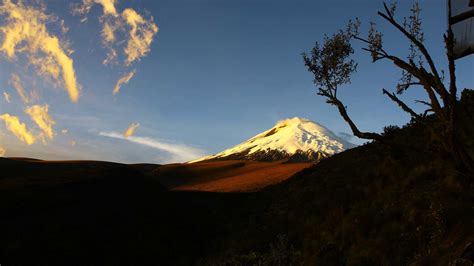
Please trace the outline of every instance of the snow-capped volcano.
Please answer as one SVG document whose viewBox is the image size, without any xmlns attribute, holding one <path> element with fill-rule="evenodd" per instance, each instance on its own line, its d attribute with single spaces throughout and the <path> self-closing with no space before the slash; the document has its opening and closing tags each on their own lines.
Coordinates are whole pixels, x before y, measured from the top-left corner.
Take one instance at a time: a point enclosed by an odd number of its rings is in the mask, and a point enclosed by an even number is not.
<svg viewBox="0 0 474 266">
<path fill-rule="evenodd" d="M 190 163 L 202 161 L 215 160 L 243 160 L 274 161 L 286 159 L 291 162 L 316 161 L 347 149 L 355 147 L 355 145 L 342 139 L 328 129 L 310 120 L 295 117 L 290 119 L 281 120 L 272 128 L 263 132 L 240 144 L 216 154 L 204 157 L 190 162 Z"/>
</svg>

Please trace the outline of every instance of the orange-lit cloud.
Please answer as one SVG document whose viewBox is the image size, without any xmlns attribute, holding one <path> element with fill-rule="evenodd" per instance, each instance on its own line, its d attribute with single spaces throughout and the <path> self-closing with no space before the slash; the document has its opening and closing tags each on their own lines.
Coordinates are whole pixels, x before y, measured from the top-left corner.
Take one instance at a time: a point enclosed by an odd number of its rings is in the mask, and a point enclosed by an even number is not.
<svg viewBox="0 0 474 266">
<path fill-rule="evenodd" d="M 138 13 L 133 9 L 127 8 L 120 14 L 115 7 L 116 0 L 83 0 L 82 4 L 76 5 L 73 9 L 73 14 L 86 15 L 94 4 L 102 5 L 103 13 L 100 20 L 102 24 L 102 29 L 101 33 L 104 46 L 109 50 L 103 63 L 107 64 L 115 60 L 117 56 L 116 48 L 123 40 L 117 40 L 116 31 L 124 32 L 127 36 L 126 45 L 123 49 L 125 57 L 124 62 L 127 66 L 143 57 L 148 53 L 155 34 L 159 31 L 151 16 L 148 20 Z"/>
<path fill-rule="evenodd" d="M 135 74 L 136 72 L 135 68 L 134 70 L 128 73 L 127 73 L 120 77 L 115 86 L 112 93 L 113 95 L 117 94 L 120 90 L 122 85 L 127 84 Z"/>
<path fill-rule="evenodd" d="M 49 106 L 47 105 L 35 105 L 25 109 L 25 111 L 42 131 L 49 139 L 53 139 L 54 135 L 53 126 L 55 122 L 51 117 L 49 114 Z"/>
<path fill-rule="evenodd" d="M 122 23 L 115 7 L 116 0 L 83 0 L 82 3 L 73 5 L 72 12 L 75 15 L 87 15 L 94 4 L 102 5 L 103 14 L 99 19 L 102 25 L 102 29 L 101 34 L 102 38 L 102 42 L 105 47 L 108 51 L 106 56 L 102 63 L 107 64 L 114 62 L 117 57 L 117 53 L 114 44 L 117 41 L 116 36 L 116 31 L 120 28 Z M 80 22 L 87 22 L 87 17 L 84 17 Z"/>
<path fill-rule="evenodd" d="M 158 27 L 154 24 L 153 19 L 146 20 L 134 10 L 129 7 L 122 12 L 122 16 L 130 27 L 129 35 L 129 39 L 126 47 L 124 51 L 127 56 L 126 63 L 128 65 L 146 55 L 150 50 L 150 46 L 152 42 L 154 36 L 158 31 Z"/>
<path fill-rule="evenodd" d="M 140 125 L 139 123 L 133 123 L 129 125 L 129 126 L 123 134 L 124 137 L 127 138 L 133 135 L 135 131 Z"/>
<path fill-rule="evenodd" d="M 103 13 L 107 15 L 110 15 L 117 16 L 117 12 L 115 6 L 115 5 L 117 1 L 115 0 L 83 0 L 81 4 L 77 4 L 73 6 L 73 14 L 83 15 L 89 13 L 90 10 L 94 4 L 100 4 L 103 8 Z"/>
<path fill-rule="evenodd" d="M 103 7 L 103 12 L 106 14 L 110 14 L 116 16 L 117 14 L 117 10 L 116 12 L 115 6 L 116 0 L 96 0 L 96 3 L 101 4 Z"/>
<path fill-rule="evenodd" d="M 39 75 L 49 78 L 64 86 L 67 91 L 72 102 L 77 102 L 79 97 L 79 86 L 77 82 L 72 60 L 68 55 L 72 52 L 67 49 L 66 44 L 60 42 L 57 36 L 50 34 L 46 26 L 50 22 L 55 19 L 45 13 L 45 7 L 26 6 L 21 0 L 14 4 L 11 0 L 4 0 L 0 7 L 0 15 L 5 15 L 4 24 L 0 29 L 3 39 L 0 48 L 0 52 L 4 53 L 8 59 L 12 60 L 16 58 L 17 53 L 25 53 L 28 57 L 30 64 L 34 65 Z"/>
<path fill-rule="evenodd" d="M 20 122 L 19 118 L 5 113 L 5 114 L 0 115 L 0 120 L 3 120 L 8 130 L 12 133 L 19 139 L 29 145 L 33 144 L 36 140 L 32 133 L 28 130 L 25 124 Z"/>
<path fill-rule="evenodd" d="M 6 152 L 6 149 L 2 147 L 0 147 L 0 157 L 1 157 L 5 156 Z"/>
<path fill-rule="evenodd" d="M 102 32 L 102 36 L 105 42 L 107 43 L 111 43 L 115 41 L 116 40 L 115 31 L 115 27 L 113 24 L 106 22 L 105 21 Z"/>
<path fill-rule="evenodd" d="M 11 99 L 10 95 L 6 92 L 3 92 L 4 98 L 7 103 L 11 103 Z"/>
</svg>

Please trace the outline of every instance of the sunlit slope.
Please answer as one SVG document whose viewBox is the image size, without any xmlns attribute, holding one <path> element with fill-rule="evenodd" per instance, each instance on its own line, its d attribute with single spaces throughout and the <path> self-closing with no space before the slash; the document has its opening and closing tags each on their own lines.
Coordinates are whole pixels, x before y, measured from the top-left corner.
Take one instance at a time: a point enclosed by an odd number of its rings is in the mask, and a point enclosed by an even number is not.
<svg viewBox="0 0 474 266">
<path fill-rule="evenodd" d="M 264 187 L 278 183 L 290 177 L 294 174 L 311 165 L 310 163 L 284 163 L 280 161 L 276 162 L 268 162 L 227 160 L 223 161 L 205 162 L 189 164 L 180 164 L 164 165 L 157 168 L 153 171 L 153 175 L 159 179 L 161 183 L 170 189 L 175 190 L 209 191 L 216 192 L 242 192 L 255 191 Z"/>
</svg>

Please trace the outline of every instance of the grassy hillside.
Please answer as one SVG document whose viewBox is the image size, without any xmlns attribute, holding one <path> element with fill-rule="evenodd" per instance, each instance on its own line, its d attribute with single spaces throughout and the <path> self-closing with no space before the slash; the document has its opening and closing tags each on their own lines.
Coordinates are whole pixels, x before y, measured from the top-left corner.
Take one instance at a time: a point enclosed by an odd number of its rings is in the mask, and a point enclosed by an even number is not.
<svg viewBox="0 0 474 266">
<path fill-rule="evenodd" d="M 239 232 L 221 241 L 222 248 L 214 255 L 203 260 L 203 265 L 211 264 L 244 265 L 254 264 L 277 265 L 448 265 L 461 256 L 467 244 L 474 241 L 474 189 L 472 177 L 462 177 L 455 169 L 449 154 L 440 153 L 430 141 L 428 130 L 422 125 L 410 124 L 401 129 L 391 127 L 386 130 L 386 140 L 396 144 L 393 148 L 379 143 L 373 143 L 341 153 L 299 173 L 285 182 L 261 191 L 261 198 L 272 198 L 257 228 L 248 229 L 245 233 Z M 474 114 L 472 92 L 466 91 L 460 106 L 461 116 L 462 141 L 474 156 Z M 270 238 L 263 242 L 258 232 L 278 223 L 282 224 L 281 231 L 276 230 Z M 473 264 L 465 261 L 464 266 Z"/>
<path fill-rule="evenodd" d="M 0 159 L 0 166 L 3 172 L 0 183 L 0 259 L 4 265 L 50 265 L 54 264 L 107 265 L 128 264 L 190 265 L 208 251 L 206 241 L 212 237 L 225 235 L 226 226 L 241 215 L 246 215 L 253 208 L 247 208 L 243 203 L 248 194 L 229 194 L 168 192 L 149 171 L 158 167 L 151 165 L 127 165 L 104 162 L 81 161 L 57 162 L 17 159 Z"/>
<path fill-rule="evenodd" d="M 1 159 L 0 196 L 0 257 L 2 264 L 108 264 L 211 265 L 470 265 L 466 259 L 456 264 L 451 264 L 461 257 L 468 243 L 474 241 L 474 195 L 473 178 L 458 175 L 448 154 L 439 151 L 423 125 L 410 124 L 402 129 L 390 128 L 386 130 L 386 140 L 396 144 L 394 148 L 378 143 L 371 143 L 336 155 L 300 172 L 286 181 L 254 193 L 214 193 L 169 191 L 160 184 L 160 173 L 154 165 L 126 165 L 102 162 L 51 162 L 24 160 Z M 460 139 L 473 154 L 474 150 L 474 98 L 472 92 L 463 95 Z"/>
<path fill-rule="evenodd" d="M 267 162 L 235 160 L 221 160 L 223 161 L 202 162 L 187 164 L 173 164 L 160 166 L 155 168 L 152 173 L 157 179 L 169 189 L 185 191 L 231 192 L 246 192 L 259 190 L 269 185 L 275 184 L 285 180 L 303 169 L 313 165 L 310 163 L 285 163 L 285 161 Z"/>
</svg>

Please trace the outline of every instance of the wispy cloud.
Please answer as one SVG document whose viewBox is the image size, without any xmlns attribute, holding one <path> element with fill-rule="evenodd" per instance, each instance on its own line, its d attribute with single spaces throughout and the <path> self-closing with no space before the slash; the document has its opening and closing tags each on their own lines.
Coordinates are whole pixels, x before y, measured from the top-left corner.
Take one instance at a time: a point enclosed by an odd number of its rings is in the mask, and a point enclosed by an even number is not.
<svg viewBox="0 0 474 266">
<path fill-rule="evenodd" d="M 115 6 L 116 0 L 83 0 L 81 4 L 74 4 L 72 10 L 73 14 L 77 14 L 81 15 L 89 13 L 90 10 L 94 4 L 100 4 L 103 8 L 103 13 L 106 15 L 110 15 L 117 16 L 117 12 Z"/>
<path fill-rule="evenodd" d="M 29 99 L 26 94 L 26 92 L 23 85 L 22 84 L 19 76 L 15 74 L 12 74 L 9 82 L 10 84 L 16 91 L 23 103 L 29 103 Z"/>
<path fill-rule="evenodd" d="M 128 127 L 123 134 L 124 137 L 127 138 L 133 135 L 135 131 L 140 125 L 139 123 L 131 123 Z"/>
<path fill-rule="evenodd" d="M 96 0 L 96 3 L 102 4 L 105 15 L 106 14 L 110 14 L 114 16 L 118 15 L 115 7 L 116 0 Z"/>
<path fill-rule="evenodd" d="M 126 63 L 128 65 L 146 55 L 150 50 L 150 46 L 152 42 L 154 36 L 158 31 L 158 27 L 153 23 L 153 19 L 149 20 L 144 19 L 143 17 L 134 10 L 130 8 L 128 8 L 123 11 L 122 15 L 125 20 L 130 27 L 129 35 L 129 39 L 127 43 L 127 46 L 124 51 L 127 56 Z"/>
<path fill-rule="evenodd" d="M 138 144 L 159 150 L 166 152 L 172 155 L 173 160 L 176 162 L 183 162 L 188 161 L 204 156 L 205 154 L 203 151 L 187 145 L 181 144 L 176 144 L 168 143 L 155 139 L 147 137 L 131 136 L 127 138 L 124 135 L 117 132 L 100 132 L 99 135 L 102 136 L 119 139 L 126 140 L 130 142 Z"/>
<path fill-rule="evenodd" d="M 125 74 L 119 78 L 113 90 L 113 95 L 117 94 L 120 90 L 122 85 L 127 84 L 135 74 L 136 72 L 135 68 L 134 70 L 130 72 Z"/>
<path fill-rule="evenodd" d="M 24 123 L 21 123 L 18 117 L 9 115 L 10 114 L 4 114 L 0 115 L 0 120 L 3 120 L 5 123 L 5 125 L 10 132 L 14 134 L 17 138 L 29 145 L 33 144 L 37 140 L 36 139 L 33 134 L 29 131 Z"/>
<path fill-rule="evenodd" d="M 124 64 L 128 66 L 135 61 L 139 60 L 143 57 L 150 51 L 150 47 L 154 37 L 158 31 L 158 27 L 154 22 L 153 17 L 145 18 L 140 14 L 131 8 L 126 8 L 120 14 L 115 7 L 116 0 L 83 0 L 81 4 L 74 6 L 72 10 L 73 14 L 80 15 L 86 15 L 90 12 L 91 8 L 94 4 L 98 4 L 102 6 L 103 13 L 99 19 L 102 25 L 101 35 L 103 44 L 109 51 L 103 63 L 107 64 L 115 60 L 118 54 L 116 49 L 123 40 L 117 40 L 117 36 L 116 32 L 123 32 L 127 37 L 126 41 L 127 45 L 123 49 L 125 57 Z M 84 17 L 83 22 L 88 21 Z"/>
<path fill-rule="evenodd" d="M 27 6 L 21 1 L 14 3 L 10 0 L 4 0 L 0 6 L 0 14 L 5 16 L 2 27 L 0 27 L 0 31 L 3 35 L 3 41 L 0 46 L 0 52 L 4 53 L 9 60 L 15 60 L 17 53 L 26 53 L 29 63 L 35 66 L 37 73 L 47 79 L 50 79 L 64 86 L 72 102 L 77 102 L 79 97 L 79 87 L 77 82 L 72 60 L 69 56 L 72 51 L 68 49 L 65 42 L 61 42 L 59 38 L 49 32 L 46 25 L 51 22 L 55 22 L 56 18 L 45 13 L 45 7 L 41 5 L 35 6 Z M 26 102 L 24 97 L 20 95 L 21 99 Z"/>
<path fill-rule="evenodd" d="M 50 140 L 53 139 L 54 135 L 53 126 L 56 122 L 53 120 L 49 114 L 49 106 L 47 105 L 35 105 L 25 109 L 25 113 L 29 115 L 30 117 L 42 131 Z"/>
<path fill-rule="evenodd" d="M 25 112 L 38 127 L 42 131 L 38 134 L 35 134 L 27 128 L 26 124 L 22 123 L 18 117 L 5 113 L 0 115 L 0 120 L 3 120 L 7 129 L 20 140 L 25 143 L 29 145 L 34 144 L 38 139 L 42 140 L 44 144 L 46 144 L 45 137 L 48 137 L 51 141 L 55 134 L 52 126 L 56 123 L 49 114 L 49 105 L 33 105 L 25 109 Z"/>
<path fill-rule="evenodd" d="M 11 103 L 11 99 L 10 95 L 6 92 L 3 92 L 4 98 L 7 103 Z"/>
<path fill-rule="evenodd" d="M 349 141 L 355 137 L 351 134 L 344 132 L 340 132 L 339 131 L 338 136 L 347 141 Z"/>
</svg>

